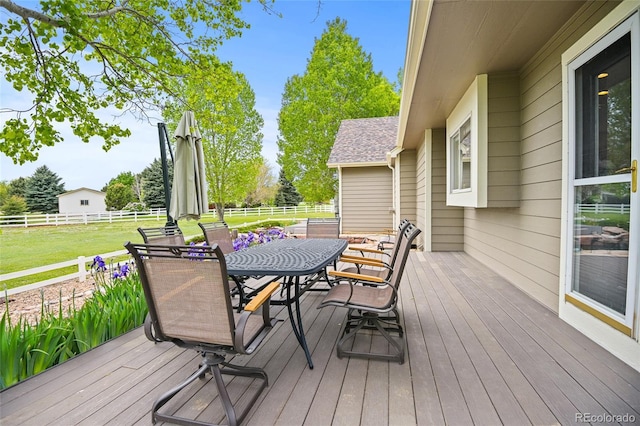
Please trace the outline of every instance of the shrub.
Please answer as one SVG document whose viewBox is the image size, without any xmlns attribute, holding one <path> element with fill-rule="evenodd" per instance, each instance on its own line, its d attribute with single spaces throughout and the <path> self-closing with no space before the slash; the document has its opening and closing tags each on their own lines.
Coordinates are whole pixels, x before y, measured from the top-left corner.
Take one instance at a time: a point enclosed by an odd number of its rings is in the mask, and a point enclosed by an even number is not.
<svg viewBox="0 0 640 426">
<path fill-rule="evenodd" d="M 97 257 L 92 265 L 92 272 L 96 278 L 97 289 L 93 296 L 79 309 L 70 308 L 65 317 L 61 308 L 58 314 L 53 314 L 42 304 L 40 321 L 33 326 L 21 317 L 16 324 L 11 324 L 8 306 L 0 321 L 0 390 L 49 368 L 118 336 L 143 324 L 148 311 L 140 280 L 136 271 L 132 271 L 129 262 L 109 269 L 101 258 Z"/>
</svg>

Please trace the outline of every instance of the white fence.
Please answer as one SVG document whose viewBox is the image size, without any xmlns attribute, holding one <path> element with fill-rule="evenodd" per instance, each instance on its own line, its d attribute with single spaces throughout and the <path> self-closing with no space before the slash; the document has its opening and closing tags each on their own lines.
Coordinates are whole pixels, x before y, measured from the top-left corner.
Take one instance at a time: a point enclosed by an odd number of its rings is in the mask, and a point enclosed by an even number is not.
<svg viewBox="0 0 640 426">
<path fill-rule="evenodd" d="M 149 220 L 159 221 L 166 218 L 166 209 L 156 209 L 142 212 L 112 211 L 94 213 L 40 214 L 36 215 L 0 216 L 0 227 L 57 226 L 75 224 L 86 224 L 100 222 L 112 222 L 131 221 L 135 222 Z M 334 205 L 328 204 L 324 205 L 280 207 L 267 207 L 232 209 L 225 209 L 225 217 L 278 215 L 289 214 L 299 215 L 311 213 L 321 213 L 334 212 Z M 218 218 L 215 210 L 202 217 Z"/>
<path fill-rule="evenodd" d="M 76 260 L 71 260 L 15 272 L 0 275 L 0 283 L 9 280 L 23 277 L 76 265 L 79 271 L 71 274 L 60 276 L 36 283 L 22 286 L 6 290 L 8 296 L 29 290 L 35 289 L 49 285 L 72 279 L 78 279 L 83 283 L 89 273 L 86 268 L 87 261 L 87 257 L 83 256 L 79 256 Z M 127 249 L 99 255 L 105 260 L 124 255 L 128 253 Z M 5 290 L 3 287 L 0 296 L 5 295 Z M 92 260 L 96 257 L 92 256 L 88 258 Z"/>
<path fill-rule="evenodd" d="M 630 214 L 630 204 L 576 204 L 576 213 L 583 213 L 608 214 Z"/>
</svg>

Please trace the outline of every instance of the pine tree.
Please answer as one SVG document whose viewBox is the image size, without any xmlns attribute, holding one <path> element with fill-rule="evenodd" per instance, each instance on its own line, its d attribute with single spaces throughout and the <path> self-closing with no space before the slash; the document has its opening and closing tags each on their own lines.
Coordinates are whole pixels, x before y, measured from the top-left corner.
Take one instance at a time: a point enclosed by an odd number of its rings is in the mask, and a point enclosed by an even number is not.
<svg viewBox="0 0 640 426">
<path fill-rule="evenodd" d="M 150 208 L 156 209 L 161 208 L 167 208 L 170 206 L 166 206 L 164 189 L 162 163 L 159 159 L 155 159 L 151 164 L 141 172 L 142 189 L 141 192 L 141 201 L 143 202 Z M 169 162 L 168 168 L 169 178 L 169 190 L 170 190 L 173 177 L 173 165 Z"/>
<path fill-rule="evenodd" d="M 279 185 L 278 191 L 275 198 L 275 202 L 276 206 L 280 207 L 285 206 L 297 206 L 302 200 L 302 196 L 298 192 L 294 186 L 286 177 L 283 170 L 280 170 Z"/>
<path fill-rule="evenodd" d="M 62 179 L 45 165 L 38 168 L 29 179 L 25 191 L 25 201 L 30 212 L 53 213 L 58 213 L 58 195 L 65 192 L 64 185 L 61 181 Z"/>
</svg>

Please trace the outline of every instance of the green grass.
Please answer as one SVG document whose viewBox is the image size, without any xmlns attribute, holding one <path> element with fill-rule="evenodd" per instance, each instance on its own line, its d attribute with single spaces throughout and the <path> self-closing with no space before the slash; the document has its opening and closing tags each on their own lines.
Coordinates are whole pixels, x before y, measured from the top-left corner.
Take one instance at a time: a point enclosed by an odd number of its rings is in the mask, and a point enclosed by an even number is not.
<svg viewBox="0 0 640 426">
<path fill-rule="evenodd" d="M 46 226 L 24 228 L 4 228 L 0 230 L 0 274 L 4 274 L 75 259 L 79 256 L 92 256 L 124 249 L 124 244 L 129 241 L 142 241 L 141 237 L 137 231 L 137 227 L 164 227 L 166 220 L 156 221 L 98 223 L 83 225 Z M 12 288 L 75 272 L 76 268 L 72 267 L 0 283 L 1 288 Z M 281 220 L 293 220 L 295 215 L 264 216 L 246 216 L 225 218 L 230 228 L 238 228 L 244 224 L 268 219 Z M 202 234 L 196 221 L 179 221 L 180 227 L 186 237 Z M 331 213 L 312 214 L 308 217 L 331 217 Z M 210 216 L 202 221 L 209 222 L 215 220 Z"/>
</svg>

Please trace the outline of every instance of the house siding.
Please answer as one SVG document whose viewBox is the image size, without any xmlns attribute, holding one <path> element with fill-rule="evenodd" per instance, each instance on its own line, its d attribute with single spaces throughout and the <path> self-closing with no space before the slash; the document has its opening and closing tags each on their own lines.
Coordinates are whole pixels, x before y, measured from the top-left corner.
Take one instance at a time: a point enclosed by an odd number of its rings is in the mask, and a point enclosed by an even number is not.
<svg viewBox="0 0 640 426">
<path fill-rule="evenodd" d="M 518 73 L 509 73 L 489 76 L 488 81 L 488 150 L 487 207 L 518 207 L 520 200 L 520 105 L 519 80 Z"/>
<path fill-rule="evenodd" d="M 71 191 L 67 193 L 59 195 L 58 200 L 59 213 L 97 213 L 106 211 L 105 194 L 94 191 L 86 190 L 79 190 L 75 191 Z M 81 200 L 88 200 L 88 205 L 81 205 Z"/>
<path fill-rule="evenodd" d="M 446 206 L 446 133 L 445 129 L 434 129 L 432 132 L 432 138 L 430 162 L 432 174 L 431 187 L 431 220 L 432 224 L 431 237 L 431 251 L 461 251 L 464 247 L 463 215 L 464 209 L 459 207 Z"/>
<path fill-rule="evenodd" d="M 342 168 L 342 209 L 341 213 L 342 233 L 348 234 L 375 233 L 381 233 L 386 229 L 393 228 L 393 215 L 390 209 L 393 205 L 392 194 L 392 172 L 388 167 L 381 166 Z"/>
<path fill-rule="evenodd" d="M 558 311 L 558 289 L 560 265 L 560 249 L 562 185 L 562 91 L 561 54 L 589 29 L 616 6 L 617 2 L 590 2 L 580 9 L 566 25 L 519 71 L 520 103 L 520 139 L 519 206 L 510 208 L 464 209 L 464 250 L 500 274 L 552 310 Z"/>
<path fill-rule="evenodd" d="M 429 175 L 426 166 L 426 144 L 424 141 L 419 146 L 416 152 L 416 181 L 415 185 L 416 191 L 416 223 L 419 229 L 423 231 L 417 238 L 419 239 L 417 243 L 420 250 L 431 250 L 431 237 L 430 233 L 431 228 L 430 215 L 427 219 L 427 204 L 431 205 L 427 198 L 427 179 Z"/>
<path fill-rule="evenodd" d="M 412 223 L 416 223 L 417 212 L 416 197 L 417 196 L 415 176 L 416 176 L 416 150 L 407 150 L 400 153 L 399 170 L 400 185 L 399 204 L 400 208 L 397 217 L 398 222 L 403 219 L 409 219 Z M 423 243 L 420 234 L 414 243 L 418 246 L 422 246 Z"/>
</svg>

